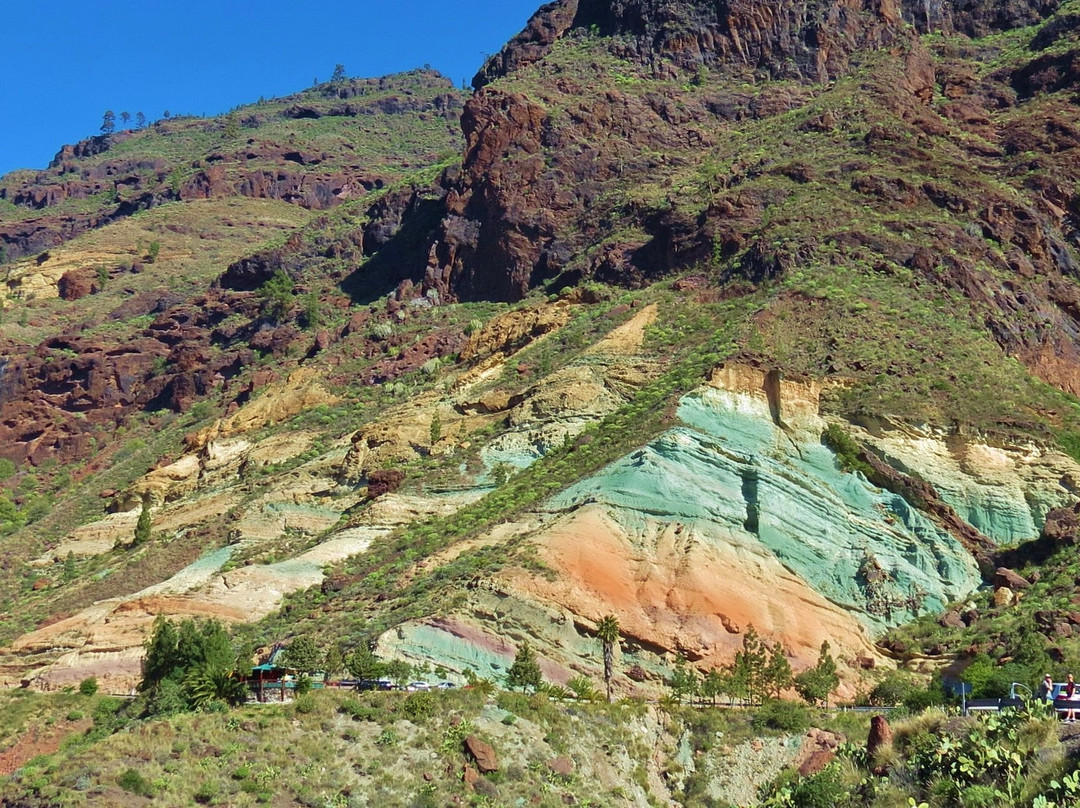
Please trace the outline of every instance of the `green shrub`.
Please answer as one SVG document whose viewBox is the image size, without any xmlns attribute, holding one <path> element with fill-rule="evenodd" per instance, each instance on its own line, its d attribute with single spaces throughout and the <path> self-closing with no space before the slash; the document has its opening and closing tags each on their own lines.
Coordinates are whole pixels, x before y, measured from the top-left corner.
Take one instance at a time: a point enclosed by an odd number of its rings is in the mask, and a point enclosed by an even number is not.
<svg viewBox="0 0 1080 808">
<path fill-rule="evenodd" d="M 846 789 L 837 766 L 832 764 L 817 774 L 801 781 L 792 789 L 793 804 L 801 808 L 833 808 L 837 805 L 844 804 L 846 796 Z"/>
<path fill-rule="evenodd" d="M 133 768 L 129 768 L 120 775 L 117 782 L 119 786 L 126 791 L 143 797 L 152 798 L 155 796 L 155 791 L 151 783 Z"/>
<path fill-rule="evenodd" d="M 0 458 L 0 481 L 5 481 L 14 475 L 16 468 L 14 463 L 10 459 L 4 458 Z"/>
<path fill-rule="evenodd" d="M 315 711 L 317 706 L 315 698 L 310 692 L 304 692 L 296 696 L 294 703 L 295 711 L 299 714 L 309 714 Z"/>
<path fill-rule="evenodd" d="M 79 691 L 82 695 L 89 696 L 93 696 L 98 692 L 99 686 L 95 677 L 89 677 L 81 680 L 79 687 Z"/>
<path fill-rule="evenodd" d="M 919 684 L 913 681 L 911 677 L 898 671 L 892 671 L 872 688 L 868 696 L 868 704 L 872 706 L 898 706 L 920 689 Z"/>
<path fill-rule="evenodd" d="M 416 722 L 429 717 L 434 713 L 435 707 L 435 697 L 433 693 L 420 691 L 410 694 L 406 699 L 402 708 L 405 715 L 410 721 Z"/>
<path fill-rule="evenodd" d="M 377 708 L 365 705 L 353 699 L 349 699 L 341 703 L 338 709 L 341 713 L 348 715 L 356 721 L 366 721 L 379 722 L 383 715 L 383 711 Z"/>
<path fill-rule="evenodd" d="M 219 786 L 215 781 L 206 780 L 193 795 L 195 802 L 202 804 L 213 804 L 217 799 L 219 791 Z"/>
<path fill-rule="evenodd" d="M 805 732 L 810 727 L 810 716 L 808 707 L 802 703 L 775 699 L 766 699 L 754 714 L 753 724 L 756 729 L 768 728 L 793 733 Z"/>
</svg>

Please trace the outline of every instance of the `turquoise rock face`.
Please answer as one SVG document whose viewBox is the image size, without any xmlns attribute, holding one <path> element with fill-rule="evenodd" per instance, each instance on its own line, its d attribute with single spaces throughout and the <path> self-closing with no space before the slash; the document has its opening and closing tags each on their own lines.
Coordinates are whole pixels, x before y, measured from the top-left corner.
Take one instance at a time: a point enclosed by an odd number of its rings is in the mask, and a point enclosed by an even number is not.
<svg viewBox="0 0 1080 808">
<path fill-rule="evenodd" d="M 760 545 L 827 599 L 854 613 L 874 632 L 905 622 L 921 612 L 941 610 L 946 603 L 971 593 L 981 582 L 975 563 L 963 547 L 900 497 L 870 485 L 861 475 L 841 473 L 830 450 L 820 443 L 814 430 L 788 431 L 775 424 L 763 399 L 704 387 L 682 398 L 678 413 L 681 424 L 644 447 L 556 496 L 550 506 L 561 511 L 595 501 L 608 507 L 611 517 L 629 530 L 640 532 L 646 520 L 688 524 L 707 542 Z"/>
</svg>

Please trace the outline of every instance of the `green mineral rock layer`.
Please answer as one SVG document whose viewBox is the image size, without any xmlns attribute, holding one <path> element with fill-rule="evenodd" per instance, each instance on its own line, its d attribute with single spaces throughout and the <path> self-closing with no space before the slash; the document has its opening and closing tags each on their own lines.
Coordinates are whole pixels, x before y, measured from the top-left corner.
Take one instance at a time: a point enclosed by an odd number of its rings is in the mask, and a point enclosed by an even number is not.
<svg viewBox="0 0 1080 808">
<path fill-rule="evenodd" d="M 571 509 L 587 503 L 603 503 L 617 522 L 640 535 L 646 520 L 685 523 L 706 541 L 740 544 L 758 543 L 776 556 L 782 564 L 831 601 L 855 613 L 875 633 L 924 612 L 942 609 L 947 602 L 965 596 L 978 586 L 981 579 L 972 557 L 959 543 L 898 496 L 870 485 L 861 475 L 841 472 L 830 449 L 808 438 L 813 432 L 792 433 L 774 424 L 766 402 L 754 397 L 704 387 L 682 398 L 678 413 L 681 423 L 641 449 L 558 495 L 551 504 L 558 509 Z"/>
</svg>

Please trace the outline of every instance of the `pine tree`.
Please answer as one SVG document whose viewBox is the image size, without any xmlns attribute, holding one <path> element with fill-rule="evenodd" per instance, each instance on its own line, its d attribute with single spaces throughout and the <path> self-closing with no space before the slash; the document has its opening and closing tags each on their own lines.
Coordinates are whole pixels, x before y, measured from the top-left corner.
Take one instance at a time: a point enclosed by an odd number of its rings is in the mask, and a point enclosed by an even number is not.
<svg viewBox="0 0 1080 808">
<path fill-rule="evenodd" d="M 607 701 L 612 702 L 612 683 L 614 671 L 614 654 L 619 642 L 619 623 L 616 616 L 610 614 L 603 617 L 597 625 L 597 636 L 602 644 L 603 653 L 605 686 L 606 686 Z"/>
<path fill-rule="evenodd" d="M 794 677 L 794 684 L 800 696 L 810 704 L 821 702 L 828 706 L 829 695 L 835 690 L 839 683 L 839 678 L 835 662 L 830 653 L 830 647 L 828 641 L 823 641 L 816 666 L 801 673 Z"/>
<path fill-rule="evenodd" d="M 312 636 L 302 635 L 293 640 L 283 655 L 283 664 L 287 667 L 292 668 L 303 674 L 309 674 L 321 667 L 324 656 L 318 644 Z"/>
<path fill-rule="evenodd" d="M 767 689 L 772 691 L 775 697 L 779 699 L 782 690 L 791 686 L 793 680 L 791 667 L 787 657 L 786 652 L 781 643 L 777 642 L 773 646 L 767 663 L 764 670 L 764 677 Z"/>
<path fill-rule="evenodd" d="M 70 551 L 65 558 L 63 569 L 63 580 L 68 581 L 73 580 L 77 574 L 77 569 L 76 560 L 73 551 Z"/>
<path fill-rule="evenodd" d="M 725 692 L 727 686 L 726 677 L 720 670 L 713 668 L 706 674 L 701 683 L 700 689 L 702 697 L 710 699 L 712 704 L 716 705 L 717 697 Z"/>
<path fill-rule="evenodd" d="M 508 688 L 521 688 L 523 691 L 530 686 L 535 690 L 539 687 L 542 681 L 542 675 L 536 655 L 528 641 L 525 641 L 518 650 L 515 659 L 506 676 L 505 681 Z"/>
<path fill-rule="evenodd" d="M 150 541 L 152 524 L 149 501 L 144 499 L 135 529 L 132 547 L 138 547 Z"/>
<path fill-rule="evenodd" d="M 765 687 L 765 671 L 768 659 L 767 654 L 767 647 L 760 639 L 754 626 L 750 624 L 743 639 L 743 650 L 736 655 L 736 662 L 739 663 L 741 654 L 741 673 L 744 677 L 747 696 L 751 705 L 755 704 L 764 693 Z"/>
<path fill-rule="evenodd" d="M 127 111 L 121 111 L 120 116 L 121 120 L 126 128 L 131 119 L 131 114 Z"/>
<path fill-rule="evenodd" d="M 354 650 L 345 660 L 345 667 L 351 675 L 360 680 L 376 680 L 384 674 L 385 666 L 366 646 L 362 645 Z"/>
<path fill-rule="evenodd" d="M 338 644 L 333 644 L 328 650 L 323 664 L 323 668 L 326 674 L 327 679 L 335 678 L 339 677 L 341 672 L 344 668 L 344 656 L 341 649 Z"/>
<path fill-rule="evenodd" d="M 339 63 L 335 65 L 330 81 L 334 84 L 345 82 L 346 77 L 345 65 Z"/>
<path fill-rule="evenodd" d="M 686 659 L 680 656 L 676 661 L 675 669 L 670 680 L 670 686 L 674 696 L 681 703 L 685 696 L 689 696 L 692 702 L 699 689 L 699 682 L 696 672 L 688 667 Z"/>
<path fill-rule="evenodd" d="M 115 113 L 111 110 L 106 110 L 103 116 L 103 120 L 100 131 L 106 135 L 112 134 L 115 129 Z"/>
<path fill-rule="evenodd" d="M 139 111 L 135 115 L 137 127 L 141 129 L 146 126 L 146 117 L 143 112 Z"/>
</svg>

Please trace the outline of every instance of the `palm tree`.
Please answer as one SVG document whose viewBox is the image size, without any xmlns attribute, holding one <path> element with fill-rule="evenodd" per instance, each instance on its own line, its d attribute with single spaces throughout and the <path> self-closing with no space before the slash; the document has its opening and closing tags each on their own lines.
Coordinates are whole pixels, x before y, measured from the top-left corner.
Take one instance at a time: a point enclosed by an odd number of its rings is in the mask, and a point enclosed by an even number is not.
<svg viewBox="0 0 1080 808">
<path fill-rule="evenodd" d="M 612 681 L 614 670 L 614 652 L 619 640 L 619 624 L 616 616 L 609 614 L 600 619 L 597 625 L 597 636 L 603 645 L 604 675 L 608 702 L 612 701 Z"/>
</svg>

